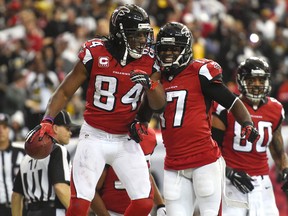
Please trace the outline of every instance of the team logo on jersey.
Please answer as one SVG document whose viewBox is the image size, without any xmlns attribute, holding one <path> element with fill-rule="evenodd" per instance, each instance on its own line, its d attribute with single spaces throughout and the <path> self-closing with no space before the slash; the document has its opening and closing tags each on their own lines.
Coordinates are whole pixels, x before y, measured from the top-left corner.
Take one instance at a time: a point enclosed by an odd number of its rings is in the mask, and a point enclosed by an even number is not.
<svg viewBox="0 0 288 216">
<path fill-rule="evenodd" d="M 221 68 L 221 67 L 218 63 L 214 62 L 211 64 L 213 64 L 215 69 L 220 70 Z"/>
<path fill-rule="evenodd" d="M 98 60 L 98 66 L 101 67 L 109 67 L 109 57 L 105 56 L 101 57 L 99 57 Z"/>
</svg>

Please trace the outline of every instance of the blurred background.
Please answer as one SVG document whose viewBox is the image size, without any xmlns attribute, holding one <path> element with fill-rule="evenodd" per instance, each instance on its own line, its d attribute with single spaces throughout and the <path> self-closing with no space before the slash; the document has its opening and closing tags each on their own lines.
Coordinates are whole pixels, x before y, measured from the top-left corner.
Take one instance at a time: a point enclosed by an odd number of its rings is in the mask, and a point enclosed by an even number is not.
<svg viewBox="0 0 288 216">
<path fill-rule="evenodd" d="M 156 35 L 160 27 L 168 21 L 178 21 L 187 25 L 194 35 L 193 51 L 195 59 L 200 58 L 210 58 L 218 62 L 223 67 L 223 80 L 232 91 L 237 92 L 237 87 L 235 83 L 235 71 L 239 63 L 247 57 L 256 56 L 264 58 L 270 64 L 272 75 L 272 90 L 271 95 L 282 103 L 288 116 L 288 0 L 282 0 L 0 0 L 0 112 L 8 113 L 11 117 L 12 128 L 11 139 L 19 144 L 23 143 L 23 139 L 28 131 L 38 124 L 44 113 L 49 97 L 77 61 L 77 54 L 83 42 L 97 35 L 109 35 L 109 19 L 112 12 L 117 6 L 127 3 L 134 3 L 144 8 L 150 16 L 152 26 Z M 78 90 L 66 108 L 75 122 L 81 123 L 85 97 L 85 85 L 83 88 Z M 277 180 L 278 173 L 271 162 L 271 177 L 275 186 L 277 204 L 282 216 L 288 216 L 287 198 L 280 190 L 280 184 Z M 163 164 L 164 150 L 160 133 L 158 133 L 159 143 L 155 153 L 156 169 L 153 170 L 160 185 L 162 179 L 158 172 Z M 287 152 L 287 138 L 286 133 L 288 120 L 284 121 L 283 132 Z M 158 117 L 155 116 L 150 125 L 158 130 Z M 71 144 L 71 151 L 73 155 L 75 145 Z"/>
</svg>

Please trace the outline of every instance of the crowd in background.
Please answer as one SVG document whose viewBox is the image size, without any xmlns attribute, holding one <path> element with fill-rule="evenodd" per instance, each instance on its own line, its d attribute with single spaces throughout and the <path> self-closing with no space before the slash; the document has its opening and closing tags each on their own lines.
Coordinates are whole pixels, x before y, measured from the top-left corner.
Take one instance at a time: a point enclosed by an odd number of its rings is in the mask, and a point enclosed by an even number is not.
<svg viewBox="0 0 288 216">
<path fill-rule="evenodd" d="M 109 35 L 109 19 L 112 12 L 118 5 L 126 3 L 134 3 L 144 8 L 150 16 L 152 26 L 156 35 L 160 27 L 168 21 L 178 21 L 187 25 L 194 35 L 193 52 L 193 59 L 210 58 L 218 62 L 223 67 L 223 78 L 228 87 L 237 92 L 235 82 L 235 70 L 239 63 L 248 57 L 255 56 L 261 57 L 267 60 L 271 67 L 273 89 L 271 95 L 278 99 L 283 105 L 288 115 L 288 0 L 282 0 L 0 0 L 0 111 L 10 115 L 13 132 L 12 141 L 22 141 L 29 130 L 38 124 L 44 113 L 48 100 L 53 92 L 73 66 L 77 60 L 77 54 L 83 42 L 98 35 Z M 76 122 L 81 121 L 84 104 L 85 93 L 80 89 L 73 97 L 66 108 Z"/>
<path fill-rule="evenodd" d="M 238 64 L 247 57 L 256 56 L 265 58 L 271 66 L 274 96 L 283 103 L 288 113 L 288 80 L 288 59 L 287 55 L 288 47 L 288 5 L 285 0 L 183 0 L 105 0 L 0 0 L 0 112 L 11 114 L 15 133 L 13 140 L 22 140 L 26 132 L 37 124 L 41 118 L 49 98 L 52 93 L 77 60 L 77 54 L 83 42 L 98 35 L 109 35 L 109 20 L 111 13 L 118 5 L 126 3 L 134 3 L 144 8 L 150 15 L 155 34 L 163 24 L 169 21 L 180 21 L 187 25 L 194 35 L 193 52 L 194 58 L 210 58 L 220 63 L 223 69 L 223 79 L 231 89 L 235 90 L 234 73 Z M 80 120 L 83 109 L 84 91 L 78 91 L 66 108 L 75 120 Z"/>
</svg>

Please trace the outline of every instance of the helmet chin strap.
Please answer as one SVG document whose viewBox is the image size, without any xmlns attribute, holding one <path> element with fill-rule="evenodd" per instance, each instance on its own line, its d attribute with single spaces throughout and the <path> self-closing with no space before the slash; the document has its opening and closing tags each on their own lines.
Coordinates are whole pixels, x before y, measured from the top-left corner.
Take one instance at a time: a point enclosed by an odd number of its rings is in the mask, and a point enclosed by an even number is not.
<svg viewBox="0 0 288 216">
<path fill-rule="evenodd" d="M 128 54 L 133 58 L 136 59 L 140 58 L 142 55 L 143 54 L 134 53 L 132 49 L 131 49 L 126 37 L 122 23 L 119 24 L 120 27 L 122 38 L 124 42 L 125 48 L 125 52 L 120 62 L 121 65 L 124 66 L 127 64 L 127 60 Z"/>
<path fill-rule="evenodd" d="M 123 66 L 125 66 L 127 62 L 127 58 L 128 54 L 127 48 L 126 47 L 125 52 L 122 59 L 121 58 L 120 64 Z"/>
</svg>

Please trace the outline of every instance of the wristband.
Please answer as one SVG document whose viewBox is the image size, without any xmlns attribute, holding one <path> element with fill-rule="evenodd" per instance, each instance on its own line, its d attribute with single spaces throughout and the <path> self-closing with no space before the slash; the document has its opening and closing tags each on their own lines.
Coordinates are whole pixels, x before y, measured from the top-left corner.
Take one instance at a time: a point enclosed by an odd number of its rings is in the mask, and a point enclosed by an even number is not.
<svg viewBox="0 0 288 216">
<path fill-rule="evenodd" d="M 151 85 L 150 90 L 154 90 L 159 84 L 159 83 L 160 82 L 151 80 Z"/>
<path fill-rule="evenodd" d="M 50 116 L 45 116 L 42 121 L 48 121 L 52 123 L 53 125 L 54 121 L 54 118 Z"/>
<path fill-rule="evenodd" d="M 242 125 L 242 127 L 250 126 L 254 126 L 253 122 L 245 121 Z"/>
</svg>

